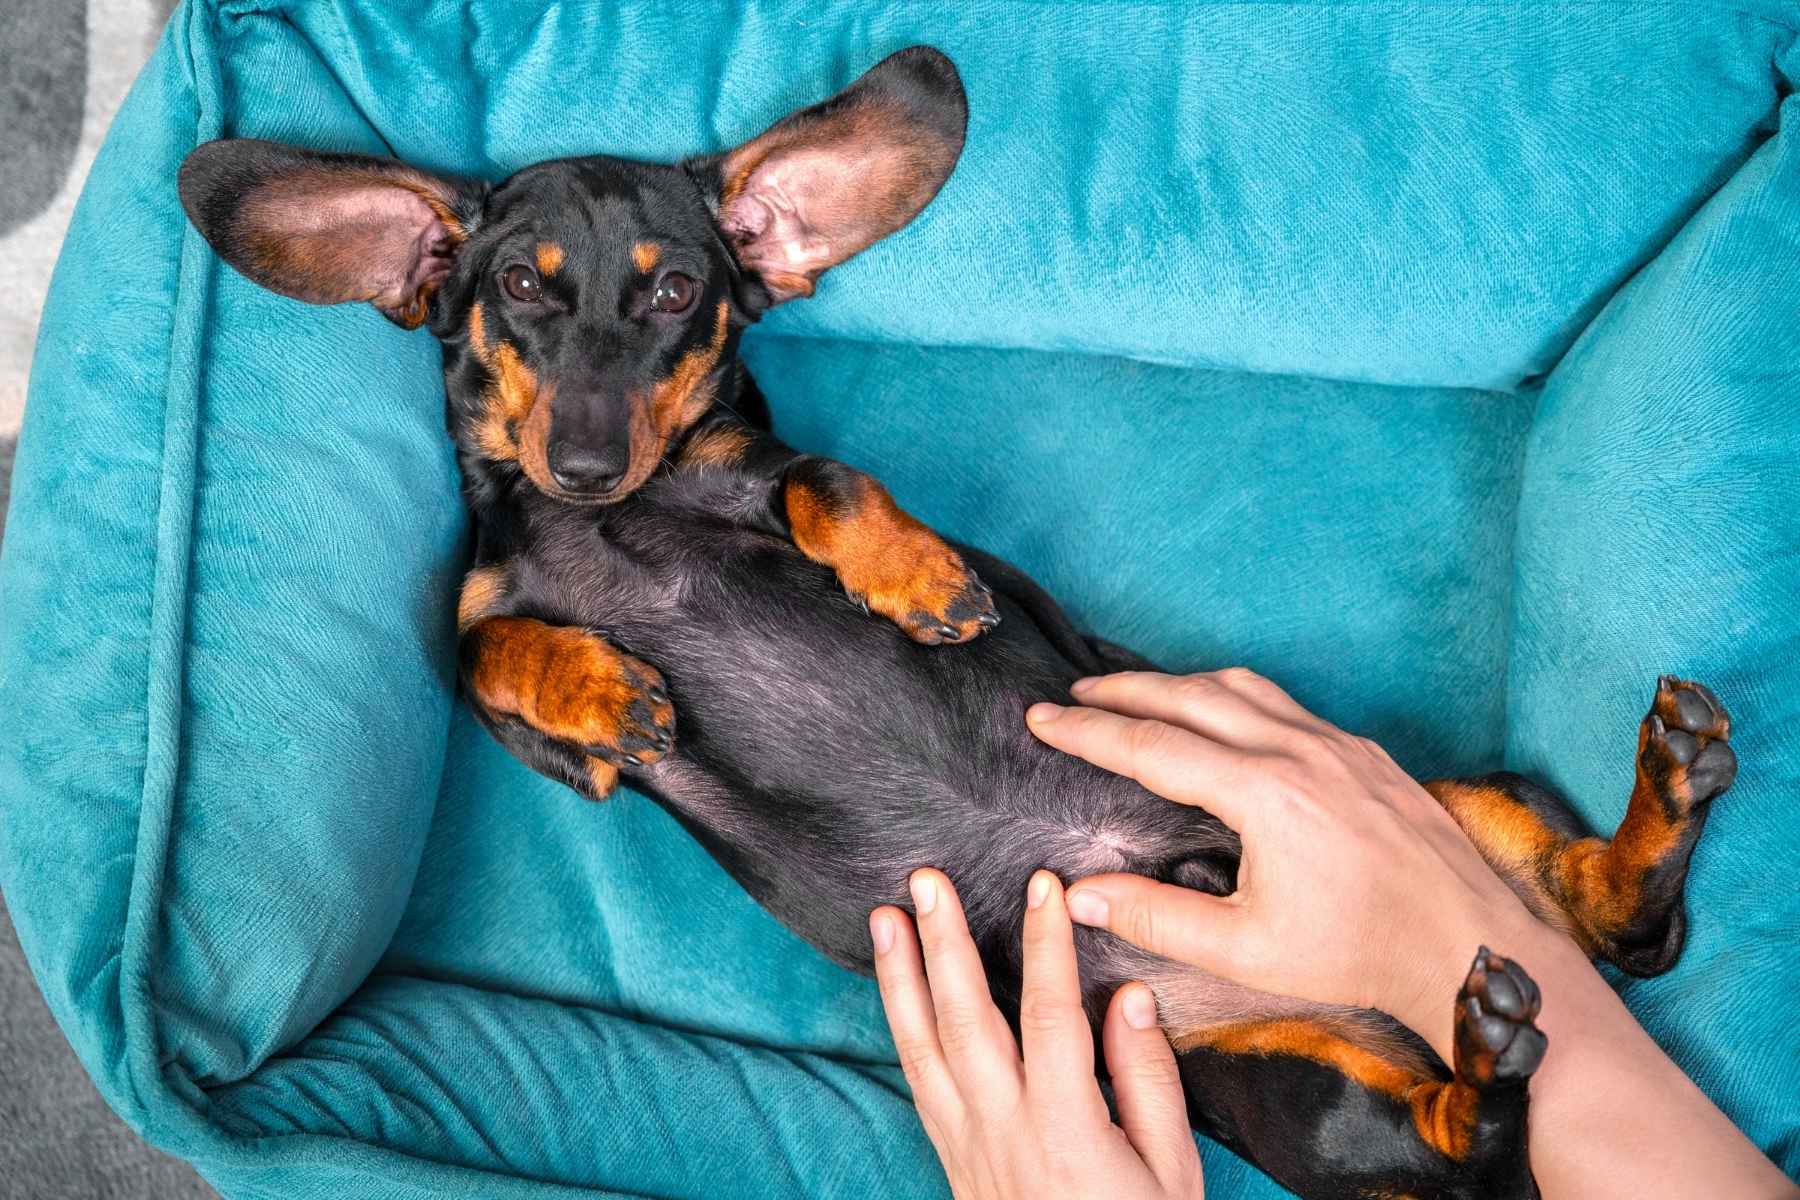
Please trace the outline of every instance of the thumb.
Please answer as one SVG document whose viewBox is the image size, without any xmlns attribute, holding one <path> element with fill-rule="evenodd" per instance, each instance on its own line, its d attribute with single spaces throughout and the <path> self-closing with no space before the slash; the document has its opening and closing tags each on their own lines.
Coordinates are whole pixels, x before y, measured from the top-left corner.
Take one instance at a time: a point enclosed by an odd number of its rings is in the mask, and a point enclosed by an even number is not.
<svg viewBox="0 0 1800 1200">
<path fill-rule="evenodd" d="M 1235 897 L 1223 898 L 1129 874 L 1091 876 L 1076 883 L 1067 894 L 1067 910 L 1076 923 L 1105 929 L 1147 951 L 1224 976 L 1241 949 L 1245 911 Z"/>
</svg>

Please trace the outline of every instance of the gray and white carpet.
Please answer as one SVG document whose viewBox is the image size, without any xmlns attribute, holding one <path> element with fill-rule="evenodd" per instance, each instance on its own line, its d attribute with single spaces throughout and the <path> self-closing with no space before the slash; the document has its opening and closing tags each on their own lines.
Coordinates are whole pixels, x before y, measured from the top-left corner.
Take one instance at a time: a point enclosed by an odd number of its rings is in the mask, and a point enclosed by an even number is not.
<svg viewBox="0 0 1800 1200">
<path fill-rule="evenodd" d="M 4 533 L 14 446 L 24 411 L 27 377 L 45 290 L 75 199 L 106 129 L 129 85 L 156 42 L 174 0 L 0 0 L 0 190 L 0 310 L 0 539 Z M 216 1195 L 185 1164 L 152 1150 L 107 1109 L 54 1022 L 31 976 L 0 897 L 0 1200 L 196 1200 Z"/>
</svg>

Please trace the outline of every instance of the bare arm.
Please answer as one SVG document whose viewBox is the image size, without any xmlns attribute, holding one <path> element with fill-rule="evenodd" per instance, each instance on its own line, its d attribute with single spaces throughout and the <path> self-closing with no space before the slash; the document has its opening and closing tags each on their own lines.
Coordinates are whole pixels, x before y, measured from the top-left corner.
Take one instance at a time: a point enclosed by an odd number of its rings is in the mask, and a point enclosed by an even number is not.
<svg viewBox="0 0 1800 1200">
<path fill-rule="evenodd" d="M 1546 1001 L 1538 1019 L 1552 1046 L 1532 1083 L 1530 1154 L 1533 1171 L 1546 1198 L 1619 1196 L 1787 1198 L 1798 1190 L 1654 1043 L 1596 971 L 1568 940 L 1545 929 L 1528 952 Z"/>
</svg>

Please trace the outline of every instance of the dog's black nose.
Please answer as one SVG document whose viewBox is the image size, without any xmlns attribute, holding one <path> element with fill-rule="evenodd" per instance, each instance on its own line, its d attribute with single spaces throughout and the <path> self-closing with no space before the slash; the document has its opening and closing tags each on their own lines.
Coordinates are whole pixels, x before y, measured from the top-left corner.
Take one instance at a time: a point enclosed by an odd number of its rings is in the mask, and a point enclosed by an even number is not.
<svg viewBox="0 0 1800 1200">
<path fill-rule="evenodd" d="M 624 475 L 628 464 L 628 455 L 625 446 L 616 444 L 596 449 L 565 441 L 553 443 L 548 452 L 550 473 L 559 486 L 572 493 L 599 494 L 610 491 Z"/>
</svg>

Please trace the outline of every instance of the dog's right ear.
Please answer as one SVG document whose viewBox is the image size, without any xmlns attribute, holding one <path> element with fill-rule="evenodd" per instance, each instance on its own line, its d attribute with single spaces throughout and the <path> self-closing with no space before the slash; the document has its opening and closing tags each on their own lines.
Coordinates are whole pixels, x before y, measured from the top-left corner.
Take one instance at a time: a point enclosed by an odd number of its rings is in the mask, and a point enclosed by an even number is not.
<svg viewBox="0 0 1800 1200">
<path fill-rule="evenodd" d="M 432 295 L 447 276 L 455 255 L 479 217 L 485 191 L 481 185 L 433 176 L 393 160 L 316 152 L 255 139 L 225 139 L 202 144 L 189 154 L 179 172 L 179 198 L 190 220 L 222 258 L 251 280 L 283 295 L 321 305 L 363 299 L 404 328 L 415 328 L 425 320 Z"/>
<path fill-rule="evenodd" d="M 724 153 L 689 160 L 685 166 L 702 190 L 741 265 L 763 285 L 771 304 L 812 294 L 819 275 L 909 223 L 929 203 L 952 172 L 963 148 L 968 112 L 966 94 L 952 60 L 934 48 L 920 44 L 891 54 L 834 97 L 789 115 L 752 140 Z"/>
</svg>

